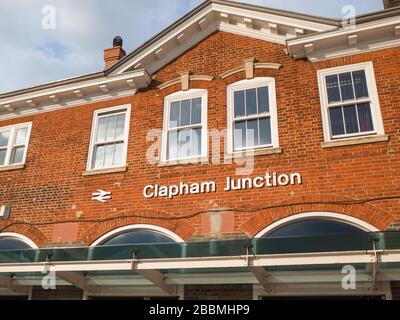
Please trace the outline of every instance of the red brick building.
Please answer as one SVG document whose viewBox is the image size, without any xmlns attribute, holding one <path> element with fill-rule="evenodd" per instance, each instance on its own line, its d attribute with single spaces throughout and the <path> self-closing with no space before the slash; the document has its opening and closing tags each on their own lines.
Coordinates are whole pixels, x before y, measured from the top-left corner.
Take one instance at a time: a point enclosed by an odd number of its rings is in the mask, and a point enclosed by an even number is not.
<svg viewBox="0 0 400 320">
<path fill-rule="evenodd" d="M 1 294 L 28 297 L 35 299 L 122 297 L 178 297 L 182 299 L 258 299 L 264 297 L 319 296 L 396 298 L 399 273 L 395 230 L 400 220 L 400 147 L 399 78 L 400 48 L 400 9 L 395 7 L 346 21 L 334 20 L 220 0 L 209 0 L 126 56 L 119 38 L 115 38 L 113 47 L 105 50 L 105 71 L 0 95 L 0 280 Z M 344 265 L 354 266 L 357 275 L 355 287 L 343 289 Z M 57 289 L 47 291 L 42 288 L 43 272 L 54 267 Z"/>
</svg>

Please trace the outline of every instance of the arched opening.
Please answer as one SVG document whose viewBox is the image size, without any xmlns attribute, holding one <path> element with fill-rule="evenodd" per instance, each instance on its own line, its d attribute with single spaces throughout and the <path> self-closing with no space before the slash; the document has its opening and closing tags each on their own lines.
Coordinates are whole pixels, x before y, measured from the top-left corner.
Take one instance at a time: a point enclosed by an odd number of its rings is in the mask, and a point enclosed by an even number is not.
<svg viewBox="0 0 400 320">
<path fill-rule="evenodd" d="M 38 247 L 29 239 L 21 235 L 14 233 L 2 233 L 4 234 L 0 234 L 0 251 L 26 250 L 30 249 L 34 249 Z"/>
<path fill-rule="evenodd" d="M 139 225 L 132 225 L 119 228 L 107 233 L 92 243 L 90 250 L 91 260 L 115 260 L 130 259 L 134 256 L 138 259 L 161 258 L 167 258 L 171 256 L 180 257 L 185 249 L 181 244 L 185 241 L 170 230 L 160 227 L 152 225 L 141 224 Z M 153 286 L 147 284 L 140 287 L 137 292 L 131 289 L 130 294 L 109 294 L 113 291 L 102 293 L 91 294 L 86 297 L 90 300 L 115 299 L 127 298 L 132 299 L 143 299 L 147 300 L 158 299 L 168 299 L 175 300 L 179 298 L 178 295 L 170 297 L 167 293 L 154 290 Z M 108 272 L 95 271 L 87 273 L 88 277 L 108 276 L 118 284 L 115 288 L 117 293 L 123 278 L 132 276 L 135 272 L 131 270 L 128 271 Z M 142 274 L 137 272 L 136 277 Z"/>
<path fill-rule="evenodd" d="M 314 236 L 335 235 L 339 235 L 353 233 L 357 234 L 360 233 L 365 233 L 365 231 L 358 228 L 352 225 L 341 222 L 323 219 L 313 219 L 296 221 L 292 223 L 284 225 L 264 235 L 264 237 L 291 237 Z"/>
<path fill-rule="evenodd" d="M 373 249 L 374 244 L 371 233 L 378 231 L 376 228 L 358 219 L 341 214 L 321 212 L 296 214 L 295 215 L 282 219 L 266 227 L 255 236 L 258 250 L 266 254 L 283 253 L 329 252 L 340 251 L 363 250 Z"/>
<path fill-rule="evenodd" d="M 310 212 L 293 215 L 277 221 L 269 225 L 254 236 L 254 238 L 277 237 L 304 236 L 309 236 L 326 235 L 371 232 L 378 232 L 379 230 L 375 227 L 359 219 L 347 215 L 327 212 Z"/>
<path fill-rule="evenodd" d="M 118 234 L 99 244 L 103 246 L 110 245 L 115 245 L 136 244 L 144 244 L 167 243 L 176 242 L 160 232 L 146 229 L 135 229 Z"/>
<path fill-rule="evenodd" d="M 116 229 L 104 235 L 97 240 L 90 246 L 99 246 L 122 245 L 137 244 L 158 244 L 169 243 L 184 242 L 184 240 L 174 233 L 164 228 L 156 226 L 150 225 L 130 225 L 132 226 L 127 226 Z"/>
</svg>

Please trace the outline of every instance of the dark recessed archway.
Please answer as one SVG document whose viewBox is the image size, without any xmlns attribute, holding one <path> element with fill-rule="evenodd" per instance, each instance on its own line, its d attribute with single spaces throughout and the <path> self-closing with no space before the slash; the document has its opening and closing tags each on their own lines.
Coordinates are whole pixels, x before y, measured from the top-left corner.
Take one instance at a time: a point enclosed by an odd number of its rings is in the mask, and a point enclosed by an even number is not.
<svg viewBox="0 0 400 320">
<path fill-rule="evenodd" d="M 359 228 L 349 224 L 342 222 L 324 219 L 310 219 L 306 220 L 295 221 L 277 228 L 264 235 L 263 237 L 297 237 L 308 236 L 331 235 L 338 234 L 361 233 L 365 233 L 365 231 Z"/>
</svg>

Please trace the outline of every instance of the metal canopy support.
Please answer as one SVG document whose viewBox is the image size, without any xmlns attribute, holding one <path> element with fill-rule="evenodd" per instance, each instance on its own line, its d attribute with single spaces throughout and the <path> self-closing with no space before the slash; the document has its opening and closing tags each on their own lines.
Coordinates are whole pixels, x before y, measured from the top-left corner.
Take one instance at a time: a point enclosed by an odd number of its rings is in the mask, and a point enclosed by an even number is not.
<svg viewBox="0 0 400 320">
<path fill-rule="evenodd" d="M 166 284 L 167 277 L 160 273 L 159 271 L 155 270 L 134 270 L 144 277 L 150 281 L 155 285 L 165 292 L 171 295 L 172 296 L 176 296 L 178 293 L 177 287 L 176 285 Z"/>
<path fill-rule="evenodd" d="M 84 290 L 88 288 L 87 280 L 85 276 L 75 272 L 57 272 L 56 276 L 61 279 L 80 289 Z"/>
<path fill-rule="evenodd" d="M 29 295 L 30 293 L 30 287 L 28 286 L 17 286 L 14 282 L 16 281 L 11 277 L 7 278 L 9 277 L 0 276 L 0 287 L 5 288 L 15 293 L 23 295 Z"/>
<path fill-rule="evenodd" d="M 269 273 L 262 267 L 249 267 L 250 271 L 251 270 L 258 281 L 264 288 L 267 293 L 272 292 L 273 290 L 273 288 L 269 280 L 270 280 L 271 277 Z"/>
</svg>

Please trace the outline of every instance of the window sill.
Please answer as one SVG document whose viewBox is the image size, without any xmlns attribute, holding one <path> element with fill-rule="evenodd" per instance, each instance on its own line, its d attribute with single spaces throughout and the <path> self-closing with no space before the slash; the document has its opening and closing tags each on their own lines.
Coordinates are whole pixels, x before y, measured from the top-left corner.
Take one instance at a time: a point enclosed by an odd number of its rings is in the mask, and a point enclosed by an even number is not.
<svg viewBox="0 0 400 320">
<path fill-rule="evenodd" d="M 240 152 L 236 152 L 225 155 L 225 159 L 230 160 L 230 159 L 234 159 L 258 156 L 268 155 L 279 154 L 283 153 L 283 149 L 281 148 L 262 148 L 264 149 L 259 149 L 247 150 Z"/>
<path fill-rule="evenodd" d="M 23 169 L 25 168 L 25 164 L 16 164 L 18 165 L 13 165 L 1 166 L 0 168 L 0 172 L 5 171 L 10 171 Z"/>
<path fill-rule="evenodd" d="M 330 141 L 321 143 L 322 148 L 329 148 L 345 146 L 374 143 L 381 142 L 385 142 L 389 141 L 389 135 L 380 135 L 376 136 L 369 136 L 359 137 L 344 139 Z"/>
<path fill-rule="evenodd" d="M 207 157 L 194 157 L 196 158 L 192 158 L 181 160 L 176 160 L 164 162 L 159 163 L 158 167 L 166 167 L 183 165 L 198 164 L 208 164 L 209 162 L 209 158 Z"/>
<path fill-rule="evenodd" d="M 108 168 L 92 170 L 88 170 L 81 175 L 85 176 L 89 176 L 105 174 L 116 173 L 122 172 L 126 172 L 128 168 L 127 166 L 120 166 L 122 167 Z"/>
</svg>

